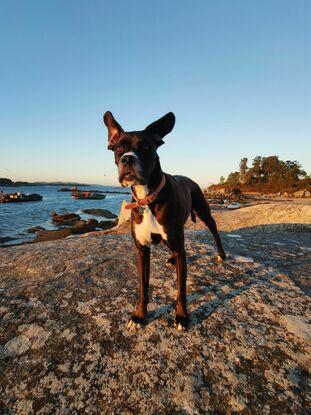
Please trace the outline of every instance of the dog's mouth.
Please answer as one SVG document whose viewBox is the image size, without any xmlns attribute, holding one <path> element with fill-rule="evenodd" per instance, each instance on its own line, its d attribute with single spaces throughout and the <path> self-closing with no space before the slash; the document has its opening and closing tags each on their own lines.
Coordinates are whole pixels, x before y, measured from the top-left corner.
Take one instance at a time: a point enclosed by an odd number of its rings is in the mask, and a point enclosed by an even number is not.
<svg viewBox="0 0 311 415">
<path fill-rule="evenodd" d="M 131 185 L 131 186 L 145 183 L 143 179 L 141 177 L 137 177 L 132 171 L 128 171 L 126 172 L 125 172 L 120 176 L 119 181 L 122 187 L 126 187 Z"/>
</svg>

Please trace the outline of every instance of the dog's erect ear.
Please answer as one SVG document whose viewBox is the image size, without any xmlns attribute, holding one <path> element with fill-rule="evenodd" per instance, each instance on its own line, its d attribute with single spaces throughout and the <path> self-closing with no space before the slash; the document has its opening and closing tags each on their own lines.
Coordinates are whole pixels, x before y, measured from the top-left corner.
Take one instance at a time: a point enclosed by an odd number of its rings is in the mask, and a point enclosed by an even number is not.
<svg viewBox="0 0 311 415">
<path fill-rule="evenodd" d="M 119 124 L 114 118 L 111 112 L 107 111 L 103 116 L 103 120 L 108 129 L 108 148 L 109 150 L 113 150 L 115 145 L 118 141 L 120 137 L 120 135 L 123 131 L 122 127 Z"/>
<path fill-rule="evenodd" d="M 171 132 L 174 126 L 175 122 L 175 116 L 171 111 L 164 116 L 158 120 L 149 125 L 145 128 L 145 131 L 153 135 L 157 145 L 159 146 L 163 144 L 164 144 L 162 138 L 166 135 Z"/>
</svg>

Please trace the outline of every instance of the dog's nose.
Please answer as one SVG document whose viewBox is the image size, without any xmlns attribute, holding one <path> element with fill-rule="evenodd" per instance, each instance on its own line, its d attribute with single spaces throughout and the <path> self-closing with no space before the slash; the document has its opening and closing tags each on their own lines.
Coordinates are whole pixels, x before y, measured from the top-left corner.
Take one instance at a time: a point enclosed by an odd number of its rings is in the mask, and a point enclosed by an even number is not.
<svg viewBox="0 0 311 415">
<path fill-rule="evenodd" d="M 121 159 L 121 163 L 125 166 L 133 164 L 135 161 L 135 156 L 131 155 L 123 155 Z"/>
</svg>

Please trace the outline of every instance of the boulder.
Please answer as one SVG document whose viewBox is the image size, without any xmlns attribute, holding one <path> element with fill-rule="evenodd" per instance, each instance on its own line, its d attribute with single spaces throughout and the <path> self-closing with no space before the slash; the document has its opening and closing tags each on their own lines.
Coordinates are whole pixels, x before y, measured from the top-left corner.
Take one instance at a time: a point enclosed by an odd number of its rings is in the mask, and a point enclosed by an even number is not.
<svg viewBox="0 0 311 415">
<path fill-rule="evenodd" d="M 34 226 L 36 227 L 32 227 L 27 230 L 27 233 L 37 233 L 37 232 L 45 230 L 45 228 L 40 226 Z"/>
<path fill-rule="evenodd" d="M 39 231 L 34 241 L 37 242 L 51 241 L 53 240 L 62 239 L 72 235 L 82 234 L 94 231 L 99 225 L 98 221 L 94 219 L 87 220 L 89 221 L 81 220 L 77 220 L 72 226 L 68 226 L 55 230 L 47 230 Z"/>
<path fill-rule="evenodd" d="M 70 228 L 72 234 L 81 234 L 91 232 L 95 230 L 98 226 L 98 221 L 94 220 L 86 221 L 81 221 L 83 220 L 79 221 L 74 225 Z"/>
<path fill-rule="evenodd" d="M 66 188 L 61 188 L 56 191 L 60 192 L 71 192 L 71 190 L 72 189 L 68 188 L 64 187 Z"/>
<path fill-rule="evenodd" d="M 304 197 L 305 192 L 304 190 L 301 190 L 294 192 L 293 196 L 296 198 L 300 198 Z"/>
<path fill-rule="evenodd" d="M 65 213 L 57 214 L 56 212 L 52 212 L 51 214 L 52 218 L 52 223 L 56 225 L 61 225 L 70 226 L 74 224 L 76 222 L 80 220 L 81 220 L 81 218 L 78 214 L 72 213 Z"/>
<path fill-rule="evenodd" d="M 118 216 L 114 214 L 108 210 L 104 209 L 85 209 L 81 211 L 84 213 L 90 215 L 100 216 L 104 217 L 108 219 L 116 219 L 117 217 Z"/>
<path fill-rule="evenodd" d="M 241 204 L 236 202 L 232 202 L 234 203 L 231 203 L 226 206 L 228 210 L 229 209 L 232 210 L 239 209 L 241 206 Z"/>
<path fill-rule="evenodd" d="M 0 243 L 4 243 L 12 241 L 16 239 L 16 238 L 8 236 L 4 236 L 6 237 L 0 237 Z"/>
<path fill-rule="evenodd" d="M 36 235 L 35 242 L 43 242 L 56 240 L 65 238 L 70 235 L 72 234 L 72 232 L 70 228 L 60 228 L 62 229 L 52 230 L 47 230 L 39 231 Z"/>
<path fill-rule="evenodd" d="M 108 220 L 110 221 L 100 221 L 98 225 L 98 227 L 104 230 L 110 229 L 116 226 L 118 222 L 114 221 Z"/>
<path fill-rule="evenodd" d="M 96 227 L 98 224 L 99 223 L 97 219 L 91 218 L 92 219 L 88 219 L 86 222 L 88 225 Z"/>
<path fill-rule="evenodd" d="M 125 209 L 125 205 L 129 202 L 126 201 L 123 201 L 121 207 L 119 215 L 118 223 L 117 225 L 118 227 L 125 223 L 130 221 L 131 215 L 131 210 L 129 209 Z"/>
</svg>

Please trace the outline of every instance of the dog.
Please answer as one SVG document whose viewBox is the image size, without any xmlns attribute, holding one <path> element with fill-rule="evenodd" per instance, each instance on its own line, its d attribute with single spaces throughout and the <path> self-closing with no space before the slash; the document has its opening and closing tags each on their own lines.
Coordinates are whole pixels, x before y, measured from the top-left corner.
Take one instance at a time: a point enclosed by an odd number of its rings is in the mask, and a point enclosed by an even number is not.
<svg viewBox="0 0 311 415">
<path fill-rule="evenodd" d="M 131 186 L 132 192 L 132 203 L 127 204 L 126 208 L 131 210 L 131 231 L 137 250 L 137 262 L 139 286 L 139 299 L 136 311 L 131 317 L 128 326 L 130 330 L 139 329 L 146 321 L 148 299 L 150 268 L 150 244 L 157 244 L 162 241 L 171 250 L 171 256 L 166 264 L 175 267 L 177 275 L 177 298 L 175 324 L 179 331 L 187 329 L 188 320 L 186 293 L 186 283 L 187 273 L 186 254 L 184 244 L 184 226 L 189 216 L 195 221 L 196 215 L 200 218 L 212 233 L 217 247 L 217 260 L 222 262 L 225 258 L 225 253 L 217 229 L 215 221 L 211 215 L 209 206 L 198 184 L 185 176 L 172 176 L 162 171 L 157 150 L 164 143 L 163 138 L 172 131 L 175 124 L 175 117 L 172 111 L 140 131 L 125 132 L 110 111 L 104 114 L 103 120 L 108 130 L 108 149 L 114 151 L 115 163 L 118 168 L 119 182 L 123 187 Z"/>
</svg>

